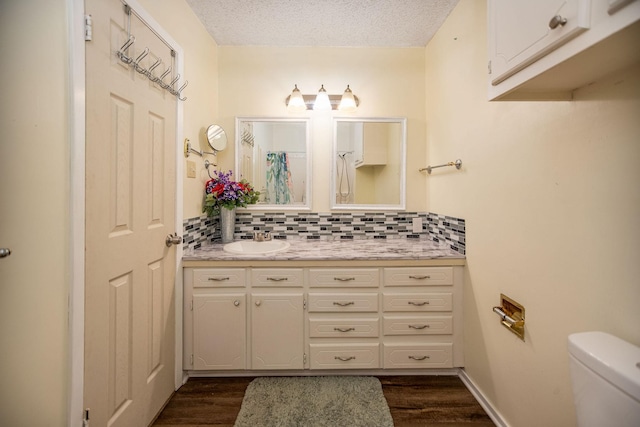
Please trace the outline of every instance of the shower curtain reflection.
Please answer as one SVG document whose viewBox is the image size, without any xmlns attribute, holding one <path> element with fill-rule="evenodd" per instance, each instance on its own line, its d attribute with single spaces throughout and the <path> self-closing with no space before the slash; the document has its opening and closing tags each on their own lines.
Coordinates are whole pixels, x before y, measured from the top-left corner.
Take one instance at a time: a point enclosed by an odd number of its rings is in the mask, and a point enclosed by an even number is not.
<svg viewBox="0 0 640 427">
<path fill-rule="evenodd" d="M 279 152 L 268 152 L 266 158 L 266 189 L 265 202 L 272 204 L 289 204 L 295 200 L 293 189 L 293 185 L 289 161 L 289 155 L 285 152 L 281 151 Z"/>
</svg>

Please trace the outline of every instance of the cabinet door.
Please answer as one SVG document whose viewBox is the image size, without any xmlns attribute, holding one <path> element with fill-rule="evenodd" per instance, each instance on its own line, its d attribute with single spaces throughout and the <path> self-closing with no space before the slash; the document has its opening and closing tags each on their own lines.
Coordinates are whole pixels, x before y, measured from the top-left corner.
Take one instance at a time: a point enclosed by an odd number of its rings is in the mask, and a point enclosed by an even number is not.
<svg viewBox="0 0 640 427">
<path fill-rule="evenodd" d="M 294 293 L 279 294 L 271 293 L 253 293 L 251 297 L 251 337 L 252 369 L 256 370 L 263 369 L 303 369 L 303 333 L 304 329 L 303 308 L 303 293 Z"/>
<path fill-rule="evenodd" d="M 492 84 L 496 85 L 503 81 L 564 44 L 589 28 L 591 0 L 491 0 L 489 4 L 489 29 L 490 33 L 489 46 L 491 61 Z M 567 21 L 563 23 L 551 21 L 557 16 Z"/>
<path fill-rule="evenodd" d="M 194 361 L 193 370 L 218 370 L 245 369 L 246 363 L 246 310 L 245 306 L 246 294 L 219 294 L 217 295 L 194 295 L 193 300 L 193 357 Z"/>
</svg>

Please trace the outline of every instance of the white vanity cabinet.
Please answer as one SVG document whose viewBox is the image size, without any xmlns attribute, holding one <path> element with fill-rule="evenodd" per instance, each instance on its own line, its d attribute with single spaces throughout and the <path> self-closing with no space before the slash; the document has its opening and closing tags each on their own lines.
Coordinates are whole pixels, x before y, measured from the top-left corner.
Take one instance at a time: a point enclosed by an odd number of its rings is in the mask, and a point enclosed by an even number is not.
<svg viewBox="0 0 640 427">
<path fill-rule="evenodd" d="M 443 265 L 444 261 L 396 261 L 389 262 L 362 261 L 318 262 L 293 261 L 277 263 L 273 268 L 269 262 L 236 263 L 226 262 L 218 267 L 208 265 L 201 267 L 195 261 L 184 269 L 184 370 L 203 373 L 287 370 L 292 372 L 309 370 L 321 375 L 333 371 L 363 371 L 449 369 L 463 366 L 462 307 L 463 260 L 450 260 L 451 265 Z"/>
<path fill-rule="evenodd" d="M 540 0 L 534 1 L 488 0 L 489 99 L 570 99 L 572 91 L 604 77 L 608 74 L 631 65 L 640 59 L 637 41 L 640 34 L 640 0 Z"/>
</svg>

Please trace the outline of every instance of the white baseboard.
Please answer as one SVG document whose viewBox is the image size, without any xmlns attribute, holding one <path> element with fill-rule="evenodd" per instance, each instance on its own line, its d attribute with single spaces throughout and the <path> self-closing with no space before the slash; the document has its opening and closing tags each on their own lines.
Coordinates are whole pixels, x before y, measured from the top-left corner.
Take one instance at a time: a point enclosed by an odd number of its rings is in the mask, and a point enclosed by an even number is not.
<svg viewBox="0 0 640 427">
<path fill-rule="evenodd" d="M 477 387 L 473 381 L 469 377 L 464 369 L 460 368 L 458 372 L 458 376 L 468 389 L 473 395 L 494 423 L 499 427 L 510 427 L 504 420 L 497 410 L 495 410 L 490 403 L 483 394 Z"/>
</svg>

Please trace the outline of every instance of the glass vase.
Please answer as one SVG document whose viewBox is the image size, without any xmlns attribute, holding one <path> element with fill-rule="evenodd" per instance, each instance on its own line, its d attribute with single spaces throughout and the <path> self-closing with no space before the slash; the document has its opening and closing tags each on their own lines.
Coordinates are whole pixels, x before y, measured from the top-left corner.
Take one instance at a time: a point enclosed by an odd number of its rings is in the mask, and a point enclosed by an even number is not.
<svg viewBox="0 0 640 427">
<path fill-rule="evenodd" d="M 235 225 L 236 209 L 229 209 L 222 207 L 220 210 L 220 227 L 222 243 L 228 243 L 233 242 L 234 238 Z"/>
</svg>

